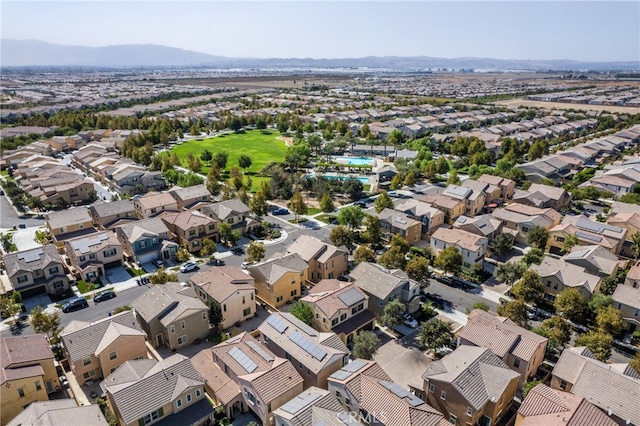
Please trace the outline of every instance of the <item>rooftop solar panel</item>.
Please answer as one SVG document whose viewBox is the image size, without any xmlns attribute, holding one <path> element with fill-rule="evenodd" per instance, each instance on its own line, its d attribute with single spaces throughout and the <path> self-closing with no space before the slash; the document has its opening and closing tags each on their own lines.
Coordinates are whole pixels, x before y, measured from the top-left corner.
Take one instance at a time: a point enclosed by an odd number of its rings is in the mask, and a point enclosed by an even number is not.
<svg viewBox="0 0 640 426">
<path fill-rule="evenodd" d="M 352 375 L 352 373 L 343 369 L 341 369 L 332 374 L 330 377 L 337 380 L 344 380 Z"/>
<path fill-rule="evenodd" d="M 281 319 L 274 315 L 270 315 L 267 320 L 267 323 L 270 325 L 280 333 L 284 333 L 287 329 L 288 325 L 281 320 Z"/>
<path fill-rule="evenodd" d="M 367 363 L 361 360 L 355 360 L 343 367 L 343 371 L 344 370 L 351 372 L 356 372 L 363 368 L 363 367 L 367 365 Z"/>
<path fill-rule="evenodd" d="M 379 383 L 391 392 L 400 398 L 405 399 L 410 405 L 414 407 L 420 405 L 425 402 L 407 390 L 403 388 L 399 384 L 382 380 L 380 380 Z"/>
<path fill-rule="evenodd" d="M 273 361 L 275 359 L 264 350 L 256 343 L 251 341 L 249 341 L 245 343 L 253 350 L 265 360 L 269 362 Z"/>
<path fill-rule="evenodd" d="M 306 392 L 298 395 L 280 407 L 283 410 L 291 414 L 295 414 L 299 412 L 303 409 L 311 405 L 316 400 L 322 396 L 322 395 L 316 392 Z"/>
<path fill-rule="evenodd" d="M 296 331 L 295 331 L 287 337 L 297 345 L 319 361 L 321 361 L 327 356 L 327 352 L 318 345 Z"/>
<path fill-rule="evenodd" d="M 602 237 L 589 234 L 580 231 L 576 231 L 575 234 L 578 238 L 582 238 L 588 240 L 596 242 L 598 242 L 602 241 Z"/>
<path fill-rule="evenodd" d="M 30 250 L 23 253 L 18 258 L 22 258 L 24 262 L 28 262 L 27 263 L 40 260 L 44 252 L 41 248 L 37 248 L 39 249 Z"/>
<path fill-rule="evenodd" d="M 347 306 L 351 306 L 365 299 L 365 298 L 356 288 L 352 288 L 346 291 L 345 291 L 338 295 L 338 298 Z"/>
<path fill-rule="evenodd" d="M 253 361 L 239 348 L 234 346 L 231 350 L 228 351 L 228 354 L 232 356 L 236 362 L 237 362 L 249 373 L 251 373 L 257 369 L 257 364 Z"/>
</svg>

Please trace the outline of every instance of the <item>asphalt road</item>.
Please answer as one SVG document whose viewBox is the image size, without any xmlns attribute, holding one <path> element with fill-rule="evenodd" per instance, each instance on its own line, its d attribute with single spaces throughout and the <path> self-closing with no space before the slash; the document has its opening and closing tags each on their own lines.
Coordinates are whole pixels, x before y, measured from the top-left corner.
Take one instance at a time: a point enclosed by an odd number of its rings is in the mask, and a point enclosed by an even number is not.
<svg viewBox="0 0 640 426">
<path fill-rule="evenodd" d="M 7 198 L 6 194 L 0 197 L 0 228 L 12 228 L 14 225 L 17 226 L 22 223 L 26 224 L 29 227 L 38 227 L 44 225 L 45 221 L 42 219 L 29 218 L 25 219 L 20 218 Z"/>
<path fill-rule="evenodd" d="M 464 290 L 448 286 L 434 279 L 430 279 L 430 284 L 424 291 L 428 293 L 436 294 L 446 300 L 452 303 L 454 309 L 462 312 L 466 312 L 466 309 L 472 310 L 474 304 L 482 302 L 489 306 L 489 309 L 495 313 L 498 305 L 494 301 L 483 298 L 479 292 L 475 293 L 473 291 L 464 291 Z"/>
</svg>

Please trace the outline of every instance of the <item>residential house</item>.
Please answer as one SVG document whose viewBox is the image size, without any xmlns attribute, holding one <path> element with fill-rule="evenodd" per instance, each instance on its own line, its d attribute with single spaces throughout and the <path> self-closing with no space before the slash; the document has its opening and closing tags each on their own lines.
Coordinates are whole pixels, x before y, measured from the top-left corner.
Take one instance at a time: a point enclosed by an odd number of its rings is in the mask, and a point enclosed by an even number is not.
<svg viewBox="0 0 640 426">
<path fill-rule="evenodd" d="M 572 216 L 566 215 L 561 223 L 549 229 L 549 237 L 547 241 L 547 248 L 550 253 L 557 254 L 561 254 L 564 242 L 568 235 L 573 235 L 577 238 L 579 246 L 583 246 L 600 245 L 614 254 L 619 254 L 625 241 L 627 232 L 626 229 L 604 223 L 593 221 L 583 216 Z"/>
<path fill-rule="evenodd" d="M 93 226 L 91 215 L 86 207 L 77 207 L 64 210 L 47 213 L 45 216 L 46 225 L 58 248 L 62 249 L 65 240 L 98 232 Z"/>
<path fill-rule="evenodd" d="M 276 426 L 330 425 L 345 426 L 365 426 L 361 422 L 344 410 L 341 404 L 333 394 L 327 390 L 315 387 L 310 387 L 287 402 L 278 408 L 274 410 L 275 422 Z"/>
<path fill-rule="evenodd" d="M 409 244 L 414 245 L 421 239 L 422 223 L 399 211 L 386 208 L 376 215 L 380 221 L 382 239 L 386 241 L 390 241 L 394 235 L 400 236 L 409 242 Z"/>
<path fill-rule="evenodd" d="M 147 358 L 147 351 L 145 343 L 147 335 L 141 328 L 132 311 L 125 311 L 92 323 L 73 321 L 62 330 L 60 337 L 64 350 L 65 357 L 68 361 L 69 365 L 77 380 L 78 384 L 82 386 L 88 381 L 94 381 L 100 378 L 105 378 L 119 366 L 129 360 Z"/>
<path fill-rule="evenodd" d="M 448 185 L 442 194 L 443 195 L 460 201 L 464 203 L 464 213 L 468 216 L 474 216 L 482 212 L 487 199 L 485 193 L 481 190 L 479 188 L 473 189 L 469 187 L 454 185 Z M 473 186 L 487 187 L 490 185 L 481 183 L 478 185 L 467 184 Z M 495 189 L 497 196 L 497 186 Z"/>
<path fill-rule="evenodd" d="M 142 329 L 146 332 L 153 347 L 165 345 L 171 350 L 180 348 L 207 337 L 209 333 L 208 307 L 200 300 L 192 287 L 184 286 L 179 283 L 167 283 L 161 286 L 152 287 L 131 303 Z"/>
<path fill-rule="evenodd" d="M 38 199 L 44 204 L 58 205 L 60 199 L 64 199 L 64 204 L 69 205 L 76 205 L 86 203 L 91 201 L 92 193 L 95 190 L 92 182 L 78 175 L 73 176 L 62 176 L 50 179 L 42 179 L 31 182 L 32 189 L 28 191 L 31 196 Z"/>
<path fill-rule="evenodd" d="M 197 252 L 201 250 L 204 238 L 213 241 L 218 241 L 218 231 L 214 220 L 198 211 L 184 211 L 179 213 L 167 213 L 162 216 L 162 220 L 174 236 L 174 240 L 180 245 L 184 247 L 190 252 Z"/>
<path fill-rule="evenodd" d="M 341 281 L 333 279 L 326 279 L 316 284 L 302 300 L 310 305 L 314 314 L 311 325 L 317 330 L 324 332 L 335 332 L 345 344 L 349 345 L 360 330 L 373 330 L 375 326 L 375 314 L 368 309 L 368 302 L 369 298 L 366 293 L 357 287 L 354 283 Z"/>
<path fill-rule="evenodd" d="M 209 192 L 204 184 L 200 184 L 184 188 L 180 187 L 175 187 L 170 190 L 169 193 L 175 199 L 180 210 L 188 210 L 209 204 L 212 200 L 211 193 Z"/>
<path fill-rule="evenodd" d="M 206 303 L 210 300 L 214 300 L 219 303 L 223 318 L 220 328 L 227 329 L 256 315 L 256 294 L 255 279 L 238 267 L 232 266 L 224 267 L 214 267 L 206 271 L 196 273 L 187 281 L 194 289 L 199 298 Z"/>
<path fill-rule="evenodd" d="M 584 268 L 590 273 L 599 275 L 603 277 L 615 277 L 619 268 L 619 260 L 617 256 L 600 245 L 579 245 L 573 247 L 570 253 L 563 256 L 564 261 Z"/>
<path fill-rule="evenodd" d="M 607 219 L 607 224 L 620 228 L 623 228 L 627 230 L 626 237 L 620 252 L 621 255 L 634 259 L 638 253 L 634 252 L 633 245 L 632 237 L 640 232 L 640 212 L 636 212 L 634 213 L 619 213 Z"/>
<path fill-rule="evenodd" d="M 331 332 L 318 332 L 289 313 L 272 313 L 258 328 L 262 341 L 277 357 L 289 359 L 304 381 L 304 389 L 314 386 L 327 388 L 327 378 L 345 365 L 351 353 L 337 335 Z"/>
<path fill-rule="evenodd" d="M 469 271 L 473 265 L 478 263 L 482 264 L 489 242 L 488 238 L 456 228 L 445 228 L 441 227 L 434 232 L 431 236 L 430 246 L 435 253 L 438 253 L 444 249 L 453 246 L 462 254 L 462 267 Z"/>
<path fill-rule="evenodd" d="M 635 288 L 640 288 L 640 264 L 637 265 L 633 266 L 632 266 L 626 276 L 624 284 L 625 286 L 629 286 Z"/>
<path fill-rule="evenodd" d="M 232 230 L 236 230 L 242 234 L 248 234 L 261 225 L 259 222 L 249 217 L 249 208 L 239 199 L 228 200 L 206 205 L 200 208 L 199 211 L 221 224 L 223 223 L 231 226 Z"/>
<path fill-rule="evenodd" d="M 563 188 L 533 183 L 526 191 L 520 191 L 514 194 L 513 200 L 514 202 L 528 205 L 540 208 L 551 208 L 556 210 L 560 210 L 565 206 L 571 202 L 571 195 Z"/>
<path fill-rule="evenodd" d="M 306 261 L 302 259 L 299 254 L 294 253 L 284 255 L 267 260 L 249 267 L 248 272 L 255 281 L 255 287 L 258 297 L 270 306 L 278 307 L 298 299 L 302 296 L 302 286 L 309 278 L 309 266 Z"/>
<path fill-rule="evenodd" d="M 485 205 L 492 203 L 502 203 L 502 190 L 500 186 L 477 180 L 467 179 L 461 183 L 461 186 L 472 189 L 476 193 L 482 193 L 484 196 L 484 201 Z"/>
<path fill-rule="evenodd" d="M 308 279 L 313 282 L 317 282 L 323 279 L 328 279 L 337 278 L 346 272 L 348 268 L 348 250 L 344 247 L 337 247 L 328 242 L 322 241 L 314 237 L 306 235 L 301 235 L 291 244 L 287 250 L 287 254 L 297 253 L 308 265 Z"/>
<path fill-rule="evenodd" d="M 127 199 L 110 202 L 97 202 L 90 206 L 89 209 L 95 227 L 102 230 L 111 230 L 120 225 L 133 221 L 138 220 L 133 204 L 130 200 Z"/>
<path fill-rule="evenodd" d="M 536 376 L 539 367 L 543 362 L 548 342 L 548 339 L 519 326 L 508 318 L 499 316 L 475 308 L 469 315 L 467 323 L 458 335 L 458 345 L 470 345 L 489 348 L 496 355 L 508 366 L 519 374 L 519 389 L 532 377 Z"/>
<path fill-rule="evenodd" d="M 72 272 L 79 279 L 87 281 L 95 281 L 101 276 L 105 276 L 107 269 L 123 265 L 123 259 L 122 244 L 111 230 L 96 233 L 71 239 L 65 241 L 65 251 L 68 257 Z"/>
<path fill-rule="evenodd" d="M 210 349 L 206 349 L 198 353 L 193 359 L 194 366 L 205 380 L 207 392 L 219 403 L 223 405 L 228 418 L 235 418 L 237 413 L 251 411 L 259 418 L 263 425 L 274 426 L 274 411 L 303 391 L 303 379 L 293 366 L 292 361 L 277 356 L 248 333 L 244 332 L 221 343 Z"/>
<path fill-rule="evenodd" d="M 14 253 L 4 254 L 4 261 L 7 277 L 11 283 L 12 289 L 18 291 L 25 298 L 44 293 L 56 295 L 65 293 L 69 290 L 70 284 L 69 279 L 65 272 L 65 267 L 61 258 L 55 245 L 50 244 L 41 247 Z"/>
<path fill-rule="evenodd" d="M 400 199 L 396 201 L 394 209 L 405 213 L 411 218 L 415 219 L 421 223 L 421 238 L 428 241 L 429 240 L 429 236 L 437 227 L 442 225 L 445 221 L 445 213 L 425 202 L 414 199 Z"/>
<path fill-rule="evenodd" d="M 173 196 L 169 193 L 149 192 L 149 193 L 133 198 L 132 200 L 136 214 L 139 219 L 146 219 L 155 217 L 165 212 L 177 212 L 179 211 L 177 203 Z"/>
<path fill-rule="evenodd" d="M 178 244 L 170 240 L 169 230 L 160 218 L 150 218 L 152 219 L 141 220 L 118 226 L 115 229 L 116 235 L 122 244 L 124 253 L 127 258 L 135 260 L 141 265 L 152 261 L 156 259 L 168 259 L 174 257 L 178 249 Z"/>
<path fill-rule="evenodd" d="M 499 187 L 500 189 L 500 199 L 503 201 L 511 200 L 515 192 L 516 186 L 516 182 L 510 179 L 502 178 L 502 177 L 484 174 L 477 179 L 480 183 L 481 182 L 487 183 Z M 491 201 L 495 200 L 492 197 L 490 200 Z"/>
<path fill-rule="evenodd" d="M 427 402 L 439 411 L 453 424 L 462 426 L 469 424 L 490 425 L 495 424 L 508 413 L 517 389 L 520 374 L 512 370 L 496 355 L 488 348 L 465 345 L 461 345 L 451 353 L 439 360 L 432 362 L 422 376 L 424 380 L 424 390 L 427 395 Z"/>
<path fill-rule="evenodd" d="M 7 337 L 0 339 L 0 382 L 2 398 L 0 398 L 0 423 L 4 425 L 22 411 L 28 405 L 34 401 L 48 401 L 48 394 L 61 389 L 54 361 L 54 355 L 45 336 L 41 334 L 28 335 Z"/>
<path fill-rule="evenodd" d="M 189 425 L 204 424 L 213 418 L 213 408 L 205 397 L 205 382 L 195 369 L 189 358 L 178 353 L 160 361 L 150 359 L 128 361 L 101 382 L 100 387 L 106 395 L 106 399 L 120 426 L 129 426 L 149 425 L 156 423 Z"/>
<path fill-rule="evenodd" d="M 489 214 L 484 215 L 479 215 L 474 217 L 470 217 L 463 215 L 457 218 L 453 225 L 456 228 L 477 235 L 484 237 L 491 241 L 503 232 L 503 223 Z M 516 234 L 513 232 L 509 234 Z"/>
<path fill-rule="evenodd" d="M 540 264 L 532 264 L 529 268 L 538 274 L 542 283 L 545 287 L 544 298 L 549 301 L 553 302 L 562 291 L 567 288 L 576 288 L 589 300 L 593 294 L 599 290 L 602 280 L 601 276 L 592 274 L 588 272 L 584 268 L 550 256 L 545 256 Z"/>
<path fill-rule="evenodd" d="M 602 426 L 618 426 L 617 422 L 610 418 L 603 412 L 584 398 L 567 392 L 552 389 L 541 383 L 529 391 L 524 401 L 517 411 L 515 426 L 537 426 L 541 425 L 554 426 L 575 426 L 583 424 L 592 424 Z"/>
<path fill-rule="evenodd" d="M 415 395 L 394 382 L 375 361 L 355 359 L 328 378 L 328 389 L 340 402 L 349 413 L 356 413 L 359 420 L 366 424 L 390 426 L 441 426 L 444 420 L 442 414 L 437 411 Z"/>
<path fill-rule="evenodd" d="M 350 272 L 349 276 L 354 282 L 356 286 L 366 293 L 369 298 L 369 309 L 373 311 L 377 316 L 383 315 L 385 305 L 394 300 L 398 300 L 404 304 L 407 312 L 412 313 L 416 312 L 420 306 L 420 284 L 417 282 L 408 278 L 404 272 L 400 270 L 388 270 L 375 263 L 365 262 L 361 262 Z"/>
<path fill-rule="evenodd" d="M 445 223 L 452 223 L 459 216 L 465 213 L 465 204 L 462 200 L 450 197 L 443 194 L 433 193 L 435 194 L 431 194 L 416 196 L 415 198 L 430 204 L 437 208 L 445 213 Z"/>
<path fill-rule="evenodd" d="M 615 290 L 612 296 L 614 306 L 621 311 L 625 324 L 626 330 L 630 333 L 634 333 L 640 325 L 640 288 L 624 285 L 618 285 Z"/>
<path fill-rule="evenodd" d="M 619 424 L 640 424 L 640 414 L 636 396 L 640 390 L 640 375 L 628 363 L 614 364 L 607 364 L 597 360 L 593 354 L 585 347 L 574 347 L 564 349 L 552 372 L 550 387 L 555 390 L 562 390 L 584 398 L 605 412 Z"/>
<path fill-rule="evenodd" d="M 513 203 L 502 208 L 498 208 L 492 211 L 492 216 L 499 220 L 501 220 L 505 228 L 517 231 L 516 237 L 516 241 L 523 244 L 527 244 L 527 239 L 529 231 L 535 226 L 540 226 L 548 230 L 561 222 L 562 215 L 556 211 L 550 208 L 544 209 L 539 208 L 517 203 Z"/>
<path fill-rule="evenodd" d="M 85 424 L 99 426 L 108 426 L 108 423 L 98 405 L 93 404 L 78 406 L 74 399 L 58 399 L 47 401 L 36 401 L 30 404 L 8 423 L 2 423 L 8 426 L 38 426 L 42 425 L 53 426 L 65 426 L 76 424 L 79 419 L 83 419 Z"/>
</svg>

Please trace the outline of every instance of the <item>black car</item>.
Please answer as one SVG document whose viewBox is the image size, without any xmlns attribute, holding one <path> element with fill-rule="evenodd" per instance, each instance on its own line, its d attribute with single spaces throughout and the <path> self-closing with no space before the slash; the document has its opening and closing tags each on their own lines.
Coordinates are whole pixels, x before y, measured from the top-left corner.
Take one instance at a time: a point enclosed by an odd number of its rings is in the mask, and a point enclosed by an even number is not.
<svg viewBox="0 0 640 426">
<path fill-rule="evenodd" d="M 74 311 L 85 308 L 89 306 L 87 300 L 83 298 L 79 297 L 71 300 L 62 306 L 62 310 L 65 314 L 66 313 Z"/>
<path fill-rule="evenodd" d="M 103 292 L 102 292 L 94 296 L 94 302 L 97 303 L 114 298 L 116 297 L 116 293 L 114 291 L 108 290 Z"/>
<path fill-rule="evenodd" d="M 272 211 L 271 214 L 274 215 L 287 215 L 290 213 L 288 209 L 284 208 L 279 208 L 277 209 Z"/>
<path fill-rule="evenodd" d="M 224 266 L 225 264 L 226 263 L 222 260 L 215 258 L 211 259 L 208 262 L 209 265 L 218 266 Z"/>
</svg>

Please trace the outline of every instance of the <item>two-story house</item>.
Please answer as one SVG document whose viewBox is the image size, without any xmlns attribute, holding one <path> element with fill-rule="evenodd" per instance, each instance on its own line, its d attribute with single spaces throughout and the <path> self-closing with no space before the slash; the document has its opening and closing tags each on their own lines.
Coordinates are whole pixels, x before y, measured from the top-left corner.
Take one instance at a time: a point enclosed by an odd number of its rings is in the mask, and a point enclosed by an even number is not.
<svg viewBox="0 0 640 426">
<path fill-rule="evenodd" d="M 424 401 L 398 384 L 394 382 L 376 362 L 362 359 L 355 359 L 330 376 L 328 380 L 328 389 L 349 413 L 355 413 L 354 420 L 361 421 L 365 424 L 391 426 L 439 426 L 443 424 L 443 415 L 429 405 Z"/>
<path fill-rule="evenodd" d="M 640 212 L 636 212 L 634 213 L 619 213 L 607 219 L 607 224 L 621 228 L 623 228 L 627 230 L 625 243 L 624 241 L 620 254 L 627 257 L 632 258 L 636 257 L 639 253 L 635 253 L 632 238 L 633 236 L 640 232 Z"/>
<path fill-rule="evenodd" d="M 55 242 L 58 248 L 62 250 L 65 240 L 98 232 L 93 226 L 92 218 L 86 207 L 77 207 L 63 210 L 50 212 L 45 215 L 46 224 L 50 234 Z"/>
<path fill-rule="evenodd" d="M 360 330 L 373 330 L 375 325 L 375 314 L 368 309 L 369 298 L 365 292 L 360 289 L 352 282 L 345 282 L 333 279 L 326 279 L 316 284 L 302 300 L 310 305 L 314 314 L 311 325 L 317 330 L 324 332 L 335 332 L 345 344 L 350 344 Z"/>
<path fill-rule="evenodd" d="M 133 221 L 138 220 L 133 204 L 130 200 L 127 199 L 110 202 L 96 202 L 89 207 L 89 210 L 92 217 L 94 226 L 99 229 L 106 230 L 111 230 L 120 225 Z"/>
<path fill-rule="evenodd" d="M 150 218 L 152 219 L 140 220 L 115 227 L 116 235 L 121 243 L 123 248 L 123 252 L 128 259 L 134 260 L 141 264 L 147 263 L 157 259 L 168 259 L 174 257 L 178 249 L 178 244 L 170 240 L 170 231 L 160 218 Z"/>
<path fill-rule="evenodd" d="M 4 261 L 9 281 L 13 289 L 19 292 L 25 298 L 39 294 L 46 293 L 55 295 L 66 293 L 70 285 L 69 279 L 65 271 L 64 264 L 55 245 L 49 244 L 44 246 L 19 252 L 6 254 L 4 257 Z"/>
<path fill-rule="evenodd" d="M 502 177 L 485 174 L 482 174 L 476 181 L 487 183 L 496 186 L 500 188 L 500 196 L 499 198 L 503 201 L 511 200 L 515 192 L 516 186 L 516 182 L 510 179 L 502 178 Z M 492 198 L 488 201 L 492 201 L 495 199 Z"/>
<path fill-rule="evenodd" d="M 429 405 L 437 409 L 451 424 L 463 426 L 469 424 L 488 426 L 495 424 L 507 414 L 512 403 L 516 392 L 520 375 L 511 369 L 496 355 L 488 348 L 478 347 L 467 345 L 461 345 L 451 353 L 439 360 L 432 362 L 422 376 L 424 383 L 424 389 Z"/>
<path fill-rule="evenodd" d="M 489 348 L 492 352 L 503 360 L 506 364 L 520 375 L 519 388 L 532 377 L 536 375 L 538 368 L 543 362 L 548 342 L 548 339 L 519 326 L 507 318 L 498 316 L 475 308 L 468 316 L 468 322 L 458 334 L 458 345 L 471 345 Z"/>
<path fill-rule="evenodd" d="M 463 200 L 455 198 L 452 198 L 443 194 L 435 193 L 432 194 L 422 195 L 414 197 L 433 206 L 444 212 L 445 216 L 445 223 L 452 223 L 459 216 L 465 213 L 465 204 Z"/>
<path fill-rule="evenodd" d="M 207 393 L 218 403 L 222 405 L 228 418 L 234 418 L 238 412 L 246 412 L 250 410 L 259 418 L 263 425 L 274 426 L 274 411 L 288 401 L 303 391 L 303 379 L 293 366 L 292 361 L 277 356 L 248 333 L 244 332 L 209 349 L 202 350 L 192 358 L 194 366 L 205 380 Z"/>
<path fill-rule="evenodd" d="M 162 220 L 174 236 L 174 240 L 180 245 L 184 247 L 190 252 L 196 252 L 201 251 L 203 239 L 209 239 L 213 241 L 218 241 L 218 233 L 215 221 L 209 217 L 204 215 L 198 211 L 185 211 L 178 213 L 168 213 L 162 216 Z"/>
<path fill-rule="evenodd" d="M 605 248 L 599 245 L 579 245 L 573 247 L 571 251 L 562 257 L 564 261 L 584 268 L 590 273 L 604 277 L 615 277 L 620 266 L 620 260 L 617 255 L 613 254 Z"/>
<path fill-rule="evenodd" d="M 337 247 L 328 242 L 322 241 L 314 237 L 305 235 L 301 235 L 291 244 L 287 250 L 288 254 L 297 253 L 309 266 L 308 279 L 313 282 L 317 282 L 323 279 L 328 279 L 337 278 L 346 272 L 348 268 L 348 250 L 344 247 Z"/>
<path fill-rule="evenodd" d="M 54 362 L 55 358 L 45 335 L 40 334 L 7 337 L 0 339 L 0 385 L 2 398 L 0 398 L 0 423 L 4 425 L 18 414 L 33 401 L 49 401 L 48 394 L 61 389 Z"/>
<path fill-rule="evenodd" d="M 83 385 L 88 381 L 106 377 L 125 361 L 135 359 L 147 358 L 147 352 L 145 343 L 147 335 L 140 327 L 132 311 L 125 311 L 92 323 L 75 321 L 66 326 L 60 334 L 65 356 L 69 363 L 71 370 L 75 375 L 79 385 Z"/>
<path fill-rule="evenodd" d="M 629 286 L 633 288 L 640 288 L 640 265 L 635 265 L 630 268 L 625 279 L 624 285 Z"/>
<path fill-rule="evenodd" d="M 224 223 L 230 225 L 232 229 L 244 234 L 251 233 L 253 229 L 258 227 L 261 223 L 249 217 L 249 208 L 239 199 L 228 200 L 206 205 L 198 210 L 218 223 Z"/>
<path fill-rule="evenodd" d="M 640 326 L 640 288 L 624 285 L 618 285 L 615 290 L 612 296 L 613 304 L 617 309 L 621 311 L 623 319 L 625 323 L 626 330 L 630 333 L 634 333 Z"/>
<path fill-rule="evenodd" d="M 150 192 L 146 194 L 134 197 L 132 200 L 136 214 L 139 219 L 146 219 L 155 217 L 165 212 L 177 212 L 179 211 L 177 203 L 171 194 L 167 193 L 154 192 Z"/>
<path fill-rule="evenodd" d="M 445 222 L 445 213 L 425 202 L 414 199 L 399 199 L 396 203 L 394 209 L 405 213 L 410 217 L 415 219 L 421 223 L 421 238 L 428 241 L 430 234 L 439 226 Z"/>
<path fill-rule="evenodd" d="M 327 378 L 346 364 L 349 357 L 350 352 L 335 333 L 318 332 L 289 313 L 272 313 L 258 328 L 263 343 L 277 356 L 288 359 L 304 380 L 304 389 L 314 386 L 327 388 Z"/>
<path fill-rule="evenodd" d="M 567 215 L 560 223 L 549 230 L 549 237 L 547 240 L 547 249 L 550 253 L 557 254 L 562 254 L 563 245 L 566 238 L 570 235 L 577 237 L 578 245 L 583 246 L 599 245 L 610 251 L 614 254 L 619 254 L 625 242 L 627 231 L 626 229 L 604 223 L 593 221 L 583 216 L 571 216 Z"/>
<path fill-rule="evenodd" d="M 131 303 L 142 329 L 148 334 L 150 343 L 155 347 L 165 345 L 171 350 L 175 350 L 207 337 L 209 333 L 208 308 L 197 296 L 195 291 L 192 287 L 184 286 L 179 283 L 167 283 L 160 286 L 153 286 Z"/>
<path fill-rule="evenodd" d="M 175 199 L 180 210 L 186 210 L 197 209 L 211 203 L 212 198 L 210 193 L 204 184 L 200 184 L 184 188 L 180 187 L 174 187 L 169 192 Z"/>
<path fill-rule="evenodd" d="M 454 185 L 448 185 L 442 194 L 453 199 L 459 200 L 464 203 L 464 214 L 472 217 L 482 212 L 486 201 L 486 196 L 484 192 L 469 187 Z"/>
<path fill-rule="evenodd" d="M 522 244 L 527 244 L 527 238 L 530 231 L 534 226 L 540 226 L 548 230 L 562 221 L 562 215 L 556 211 L 550 208 L 544 209 L 539 208 L 517 203 L 512 203 L 502 208 L 498 208 L 492 211 L 491 215 L 502 222 L 505 228 L 517 231 L 516 237 L 516 241 Z"/>
<path fill-rule="evenodd" d="M 258 297 L 271 306 L 278 307 L 302 297 L 302 286 L 309 278 L 309 267 L 306 261 L 301 258 L 299 254 L 293 253 L 273 258 L 251 266 L 248 269 L 249 274 L 255 279 L 255 284 Z"/>
<path fill-rule="evenodd" d="M 532 264 L 529 268 L 538 274 L 542 283 L 545 287 L 544 298 L 549 301 L 553 302 L 562 291 L 567 288 L 576 288 L 589 300 L 593 294 L 599 290 L 602 280 L 601 276 L 589 273 L 584 268 L 550 256 L 545 256 L 540 264 Z"/>
<path fill-rule="evenodd" d="M 379 217 L 381 228 L 381 235 L 383 240 L 390 241 L 395 234 L 402 237 L 409 242 L 409 244 L 414 245 L 421 239 L 422 223 L 412 218 L 408 215 L 400 211 L 399 211 L 386 208 L 375 216 Z"/>
<path fill-rule="evenodd" d="M 414 313 L 420 308 L 420 284 L 417 282 L 408 278 L 404 272 L 400 270 L 388 270 L 375 263 L 365 262 L 361 262 L 349 275 L 357 287 L 363 291 L 369 298 L 369 309 L 379 316 L 383 315 L 386 304 L 394 300 L 398 300 L 404 304 L 406 309 L 410 313 Z"/>
<path fill-rule="evenodd" d="M 195 369 L 189 358 L 179 354 L 175 354 L 158 362 L 152 359 L 127 361 L 114 372 L 99 383 L 109 405 L 117 419 L 119 425 L 126 426 L 150 425 L 155 423 L 168 424 L 205 424 L 213 414 L 213 408 L 205 396 L 205 381 Z"/>
<path fill-rule="evenodd" d="M 194 289 L 199 298 L 205 302 L 212 299 L 219 303 L 222 312 L 223 320 L 220 326 L 223 330 L 229 328 L 236 324 L 255 316 L 256 312 L 256 305 L 255 296 L 256 290 L 254 278 L 238 267 L 231 266 L 214 267 L 206 271 L 198 272 L 191 277 L 188 282 Z"/>
<path fill-rule="evenodd" d="M 431 236 L 430 245 L 434 253 L 438 253 L 446 248 L 453 246 L 462 254 L 462 265 L 463 269 L 469 270 L 473 265 L 478 263 L 482 264 L 486 252 L 489 244 L 488 238 L 456 228 L 438 228 Z"/>
<path fill-rule="evenodd" d="M 490 242 L 503 232 L 503 223 L 489 214 L 479 215 L 474 217 L 470 217 L 463 215 L 457 218 L 453 225 L 455 228 L 481 236 L 488 238 Z M 503 233 L 508 233 L 515 239 L 515 231 L 509 230 Z"/>
<path fill-rule="evenodd" d="M 123 255 L 121 243 L 113 231 L 104 231 L 72 239 L 65 241 L 65 251 L 68 257 L 72 272 L 79 279 L 89 281 L 95 281 L 98 277 L 106 275 L 106 270 L 115 267 L 122 266 Z"/>
<path fill-rule="evenodd" d="M 537 183 L 533 183 L 526 191 L 519 191 L 513 198 L 514 202 L 525 204 L 536 207 L 545 208 L 551 208 L 557 210 L 559 210 L 571 202 L 571 196 L 565 189 L 558 187 L 554 187 Z"/>
</svg>

